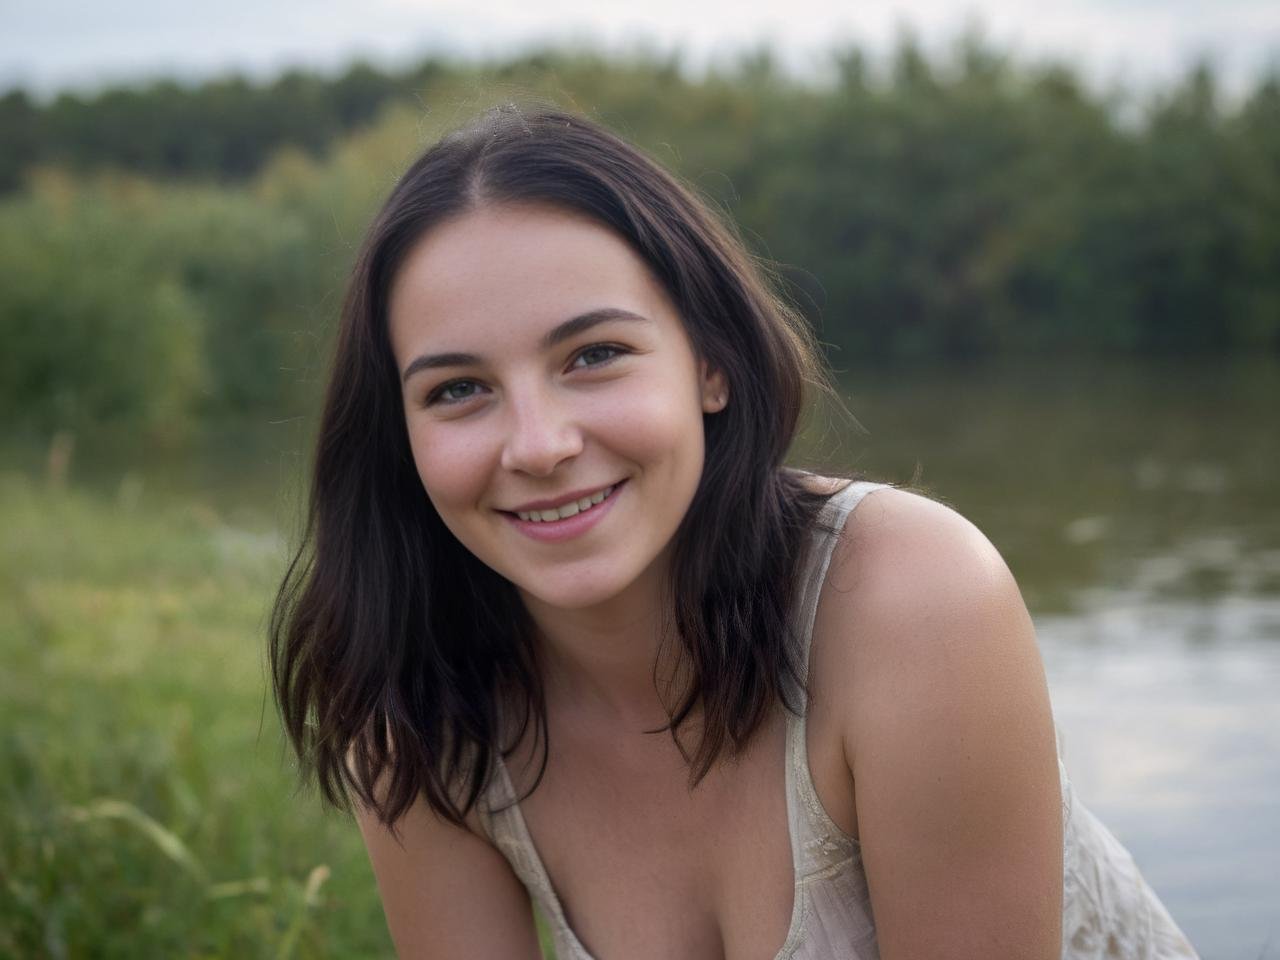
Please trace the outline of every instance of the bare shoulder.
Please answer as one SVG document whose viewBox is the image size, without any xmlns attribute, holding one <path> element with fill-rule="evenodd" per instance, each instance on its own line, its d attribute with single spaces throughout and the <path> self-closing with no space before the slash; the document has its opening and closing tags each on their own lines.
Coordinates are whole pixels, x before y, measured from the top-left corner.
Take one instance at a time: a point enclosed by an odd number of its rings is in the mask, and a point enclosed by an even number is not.
<svg viewBox="0 0 1280 960">
<path fill-rule="evenodd" d="M 929 650 L 930 645 L 989 644 L 995 638 L 1017 635 L 1025 642 L 1033 630 L 1014 577 L 995 546 L 972 522 L 950 507 L 924 496 L 892 487 L 881 487 L 866 493 L 848 517 L 835 542 L 815 625 L 815 640 L 830 649 L 832 664 L 865 677 L 866 671 L 889 666 L 894 661 L 929 653 L 932 657 L 945 654 L 945 649 Z M 949 629 L 928 629 L 929 625 L 949 624 Z"/>
<path fill-rule="evenodd" d="M 974 524 L 951 507 L 924 496 L 886 485 L 869 491 L 850 514 L 836 542 L 830 571 L 838 587 L 872 586 L 878 594 L 905 592 L 914 603 L 937 595 L 938 589 L 968 591 L 989 589 L 995 581 L 1006 586 L 1011 574 L 991 541 Z"/>
<path fill-rule="evenodd" d="M 835 712 L 856 800 L 857 825 L 884 957 L 1050 957 L 1060 946 L 1062 843 L 1058 773 L 1048 690 L 1032 623 L 1012 574 L 989 538 L 955 510 L 922 496 L 889 487 L 868 492 L 849 517 L 835 545 L 813 632 L 820 676 L 812 676 Z"/>
<path fill-rule="evenodd" d="M 1042 720 L 1048 717 L 1048 695 L 1034 627 L 1013 574 L 994 545 L 977 526 L 949 506 L 921 495 L 885 486 L 866 493 L 849 516 L 836 541 L 820 599 L 813 640 L 823 676 L 814 679 L 839 692 L 845 707 L 841 724 L 848 738 L 846 749 L 852 762 L 858 743 L 880 730 L 899 707 L 916 699 L 927 700 L 941 719 L 947 709 L 965 710 L 964 698 L 995 699 L 1022 706 Z"/>
<path fill-rule="evenodd" d="M 470 811 L 464 827 L 441 818 L 421 797 L 391 826 L 383 823 L 375 811 L 353 798 L 352 807 L 373 869 L 390 934 L 400 958 L 420 960 L 461 956 L 502 958 L 541 957 L 528 896 L 503 856 L 482 834 L 475 810 Z"/>
</svg>

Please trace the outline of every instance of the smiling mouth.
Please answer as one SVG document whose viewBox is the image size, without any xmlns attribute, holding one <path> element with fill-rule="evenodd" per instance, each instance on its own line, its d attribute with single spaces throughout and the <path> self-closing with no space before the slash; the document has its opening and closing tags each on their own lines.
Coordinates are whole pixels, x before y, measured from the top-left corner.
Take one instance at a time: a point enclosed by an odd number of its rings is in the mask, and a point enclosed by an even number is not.
<svg viewBox="0 0 1280 960">
<path fill-rule="evenodd" d="M 569 518 L 590 510 L 607 499 L 617 490 L 621 483 L 617 483 L 604 488 L 590 495 L 563 505 L 558 508 L 534 511 L 517 511 L 513 514 L 522 520 L 535 523 L 552 522 Z"/>
</svg>

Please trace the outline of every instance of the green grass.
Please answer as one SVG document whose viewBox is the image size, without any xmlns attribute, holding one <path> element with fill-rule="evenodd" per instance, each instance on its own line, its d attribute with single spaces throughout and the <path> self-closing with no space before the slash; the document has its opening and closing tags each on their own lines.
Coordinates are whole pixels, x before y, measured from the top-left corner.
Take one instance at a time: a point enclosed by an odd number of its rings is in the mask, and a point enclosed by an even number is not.
<svg viewBox="0 0 1280 960">
<path fill-rule="evenodd" d="M 324 812 L 314 793 L 300 794 L 266 690 L 264 627 L 268 605 L 286 555 L 278 537 L 234 528 L 200 502 L 154 505 L 124 489 L 118 500 L 47 487 L 13 474 L 0 474 L 0 957 L 348 958 L 394 956 L 359 833 L 348 817 Z"/>
</svg>

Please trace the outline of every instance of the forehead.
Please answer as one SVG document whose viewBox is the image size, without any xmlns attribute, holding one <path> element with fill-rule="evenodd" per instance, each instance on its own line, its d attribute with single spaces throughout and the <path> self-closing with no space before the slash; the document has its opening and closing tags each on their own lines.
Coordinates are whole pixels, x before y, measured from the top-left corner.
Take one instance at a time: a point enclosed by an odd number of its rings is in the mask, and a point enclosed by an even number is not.
<svg viewBox="0 0 1280 960">
<path fill-rule="evenodd" d="M 444 336 L 489 337 L 518 335 L 523 326 L 540 335 L 545 329 L 587 310 L 617 306 L 657 319 L 675 316 L 664 290 L 639 256 L 614 232 L 582 216 L 552 207 L 511 205 L 474 210 L 434 228 L 410 250 L 393 281 L 389 300 L 389 318 L 393 348 L 399 353 L 425 337 Z"/>
</svg>

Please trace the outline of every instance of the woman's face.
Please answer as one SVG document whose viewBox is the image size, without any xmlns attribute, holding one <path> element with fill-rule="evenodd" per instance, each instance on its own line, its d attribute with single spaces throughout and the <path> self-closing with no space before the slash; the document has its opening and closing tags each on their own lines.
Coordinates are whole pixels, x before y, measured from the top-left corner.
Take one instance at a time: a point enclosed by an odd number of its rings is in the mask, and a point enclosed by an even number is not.
<svg viewBox="0 0 1280 960">
<path fill-rule="evenodd" d="M 641 259 L 612 231 L 572 212 L 545 205 L 486 206 L 435 227 L 411 250 L 393 281 L 389 305 L 390 338 L 399 372 L 409 441 L 423 488 L 446 525 L 466 548 L 525 593 L 552 607 L 582 609 L 613 599 L 648 573 L 662 573 L 667 547 L 691 503 L 705 460 L 702 414 L 724 408 L 727 384 L 696 357 L 675 306 Z"/>
</svg>

